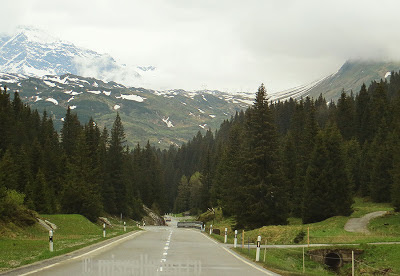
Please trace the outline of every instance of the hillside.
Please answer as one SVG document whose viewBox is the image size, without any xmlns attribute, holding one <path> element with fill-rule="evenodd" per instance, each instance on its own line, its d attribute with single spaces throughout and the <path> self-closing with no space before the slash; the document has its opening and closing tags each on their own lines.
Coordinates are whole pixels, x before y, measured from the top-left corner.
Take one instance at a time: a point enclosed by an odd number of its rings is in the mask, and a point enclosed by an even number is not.
<svg viewBox="0 0 400 276">
<path fill-rule="evenodd" d="M 363 83 L 367 85 L 373 81 L 380 81 L 380 79 L 389 79 L 390 75 L 390 72 L 395 71 L 396 72 L 400 70 L 400 62 L 390 61 L 391 62 L 381 61 L 377 61 L 347 60 L 337 72 L 317 81 L 304 85 L 271 94 L 271 100 L 282 100 L 287 99 L 290 97 L 298 99 L 302 97 L 310 96 L 315 99 L 321 94 L 324 96 L 327 101 L 333 100 L 336 101 L 340 96 L 342 90 L 343 88 L 348 95 L 352 90 L 354 94 L 358 93 Z"/>
<path fill-rule="evenodd" d="M 189 140 L 199 131 L 204 132 L 210 128 L 216 130 L 224 119 L 228 119 L 238 111 L 245 109 L 253 102 L 249 99 L 253 95 L 232 95 L 217 91 L 205 91 L 189 92 L 181 90 L 158 91 L 141 88 L 128 88 L 121 84 L 67 74 L 60 76 L 28 77 L 24 75 L 10 74 L 0 74 L 0 83 L 1 87 L 7 86 L 10 93 L 18 92 L 22 100 L 30 105 L 32 109 L 37 109 L 42 113 L 45 109 L 49 116 L 53 119 L 56 129 L 60 129 L 68 106 L 77 113 L 81 123 L 86 123 L 91 116 L 101 128 L 105 126 L 110 129 L 115 118 L 116 113 L 119 112 L 126 131 L 128 141 L 131 146 L 139 143 L 143 145 L 149 140 L 151 144 L 161 148 L 167 148 L 171 145 L 179 145 Z"/>
</svg>

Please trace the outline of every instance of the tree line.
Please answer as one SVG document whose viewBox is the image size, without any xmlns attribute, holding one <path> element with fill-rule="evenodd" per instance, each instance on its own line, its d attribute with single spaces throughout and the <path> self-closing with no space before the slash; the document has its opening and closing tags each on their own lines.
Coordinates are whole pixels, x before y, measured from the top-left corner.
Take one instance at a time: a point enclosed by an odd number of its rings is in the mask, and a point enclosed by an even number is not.
<svg viewBox="0 0 400 276">
<path fill-rule="evenodd" d="M 173 170 L 169 170 L 170 176 L 166 181 L 166 185 L 176 202 L 169 201 L 169 207 L 181 211 L 192 208 L 194 212 L 207 210 L 207 208 L 221 206 L 225 214 L 235 216 L 238 227 L 253 228 L 271 224 L 286 224 L 288 216 L 301 217 L 304 223 L 320 221 L 335 215 L 350 215 L 354 195 L 368 197 L 377 202 L 392 202 L 398 212 L 400 208 L 400 74 L 392 72 L 389 82 L 383 80 L 362 86 L 356 95 L 342 91 L 340 99 L 336 102 L 327 102 L 321 94 L 316 100 L 308 97 L 297 100 L 291 99 L 281 102 L 269 102 L 264 84 L 259 88 L 252 106 L 222 123 L 220 129 L 213 133 L 209 130 L 205 135 L 199 133 L 190 141 L 177 150 L 172 148 L 167 154 L 174 156 Z M 187 181 L 194 174 L 201 182 L 192 185 Z"/>
<path fill-rule="evenodd" d="M 350 215 L 353 195 L 369 197 L 376 202 L 392 202 L 397 211 L 400 206 L 400 74 L 392 72 L 390 81 L 372 82 L 367 88 L 364 84 L 356 95 L 343 92 L 337 102 L 327 102 L 321 94 L 317 99 L 304 98 L 297 100 L 291 99 L 281 102 L 269 102 L 266 89 L 263 84 L 258 89 L 253 105 L 246 110 L 237 113 L 231 119 L 223 121 L 219 129 L 214 131 L 208 130 L 204 135 L 199 132 L 189 141 L 178 148 L 173 146 L 166 150 L 156 149 L 148 143 L 143 147 L 138 144 L 132 149 L 127 146 L 123 125 L 118 112 L 110 131 L 105 127 L 101 130 L 92 118 L 85 124 L 81 124 L 77 115 L 68 108 L 59 134 L 55 131 L 51 117 L 45 112 L 41 115 L 22 102 L 17 92 L 12 100 L 5 88 L 0 95 L 0 219 L 13 218 L 14 207 L 22 204 L 40 213 L 80 213 L 93 220 L 103 213 L 139 219 L 143 216 L 143 204 L 161 213 L 189 211 L 198 213 L 214 207 L 221 207 L 226 215 L 234 216 L 239 228 L 253 228 L 273 224 L 286 224 L 288 216 L 301 217 L 304 223 L 319 221 L 335 215 Z"/>
<path fill-rule="evenodd" d="M 52 120 L 45 111 L 42 115 L 22 102 L 18 93 L 15 93 L 12 101 L 6 87 L 0 94 L 0 219 L 11 220 L 15 214 L 13 210 L 22 204 L 28 208 L 40 213 L 76 213 L 84 215 L 94 222 L 103 213 L 139 219 L 143 216 L 143 203 L 160 212 L 166 209 L 163 178 L 159 159 L 155 149 L 148 144 L 144 148 L 138 144 L 132 151 L 126 144 L 125 131 L 118 113 L 109 132 L 105 126 L 101 131 L 92 118 L 87 124 L 82 125 L 75 114 L 68 107 L 60 134 L 55 131 Z"/>
</svg>

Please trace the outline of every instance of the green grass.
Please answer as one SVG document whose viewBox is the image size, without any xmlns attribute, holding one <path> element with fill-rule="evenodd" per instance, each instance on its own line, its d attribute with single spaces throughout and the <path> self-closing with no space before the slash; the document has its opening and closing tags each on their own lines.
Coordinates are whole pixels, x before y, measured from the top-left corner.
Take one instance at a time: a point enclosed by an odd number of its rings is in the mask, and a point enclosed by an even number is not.
<svg viewBox="0 0 400 276">
<path fill-rule="evenodd" d="M 298 248 L 294 249 L 260 249 L 260 264 L 269 270 L 273 271 L 282 275 L 303 275 L 303 257 L 302 248 Z M 306 255 L 305 262 L 305 275 L 336 275 L 332 272 L 326 270 L 325 266 L 317 262 L 313 261 Z M 256 249 L 252 249 L 242 248 L 239 247 L 234 250 L 244 256 L 254 261 L 256 256 Z M 266 257 L 264 263 L 264 253 Z"/>
<path fill-rule="evenodd" d="M 106 232 L 106 238 L 103 238 L 102 226 L 92 223 L 84 217 L 80 215 L 75 215 L 42 215 L 41 217 L 57 225 L 58 228 L 54 231 L 54 251 L 49 253 L 49 232 L 37 224 L 25 228 L 21 228 L 11 223 L 5 225 L 1 225 L 3 229 L 0 241 L 0 271 L 11 269 L 20 266 L 67 253 L 75 250 L 125 233 L 122 225 L 117 225 L 113 224 L 113 227 L 107 227 Z M 137 230 L 133 221 L 128 221 L 127 232 Z"/>
<path fill-rule="evenodd" d="M 369 213 L 377 211 L 393 211 L 393 207 L 388 203 L 375 203 L 371 201 L 367 198 L 363 198 L 356 197 L 354 200 L 353 208 L 353 212 L 350 217 L 352 218 L 356 218 L 361 217 Z"/>
<path fill-rule="evenodd" d="M 255 242 L 258 235 L 262 236 L 263 243 L 274 244 L 296 244 L 294 240 L 301 232 L 306 233 L 303 240 L 298 244 L 307 244 L 307 231 L 309 230 L 311 244 L 326 243 L 338 243 L 336 244 L 379 242 L 400 241 L 400 216 L 393 213 L 393 208 L 387 203 L 371 203 L 368 199 L 360 198 L 356 198 L 353 207 L 354 212 L 350 217 L 336 216 L 320 222 L 308 224 L 302 224 L 300 218 L 288 218 L 289 225 L 269 226 L 265 226 L 260 228 L 245 232 L 245 241 Z M 366 234 L 362 233 L 352 233 L 344 230 L 344 226 L 349 219 L 355 217 L 360 217 L 366 214 L 375 211 L 388 211 L 389 215 L 372 220 L 370 224 L 370 229 L 371 233 Z M 222 237 L 223 236 L 225 227 L 228 228 L 228 242 L 233 243 L 234 228 L 235 222 L 233 218 L 223 218 L 221 210 L 216 210 L 214 222 L 208 213 L 202 215 L 211 220 L 206 223 L 206 232 L 211 224 L 213 224 L 213 229 L 220 229 Z M 238 230 L 238 240 L 241 240 L 241 230 Z"/>
<path fill-rule="evenodd" d="M 356 269 L 359 273 L 363 273 L 365 275 L 387 275 L 383 273 L 377 273 L 380 271 L 388 271 L 396 275 L 400 275 L 400 245 L 394 245 L 386 244 L 384 245 L 369 245 L 365 246 L 364 250 L 364 254 L 361 256 L 360 260 L 356 260 Z"/>
<path fill-rule="evenodd" d="M 299 244 L 307 244 L 307 230 L 310 229 L 310 244 L 324 243 L 343 244 L 361 244 L 360 247 L 366 251 L 357 261 L 356 274 L 371 275 L 389 271 L 393 273 L 400 274 L 400 245 L 368 245 L 365 243 L 400 241 L 400 213 L 394 213 L 392 205 L 385 203 L 372 203 L 367 199 L 359 198 L 355 198 L 352 215 L 348 217 L 338 216 L 330 218 L 321 222 L 309 224 L 302 224 L 300 219 L 296 218 L 289 218 L 289 225 L 273 226 L 265 226 L 261 228 L 245 232 L 245 243 L 249 242 L 254 243 L 257 239 L 258 234 L 262 236 L 262 244 L 295 244 L 294 239 L 302 230 L 305 234 L 304 238 Z M 302 249 L 267 249 L 266 267 L 284 275 L 300 275 L 302 271 Z M 371 220 L 368 226 L 370 233 L 352 233 L 344 230 L 345 223 L 351 218 L 361 217 L 365 214 L 377 211 L 388 211 L 387 215 Z M 223 218 L 222 212 L 215 215 L 214 222 L 210 221 L 206 225 L 214 224 L 213 229 L 217 228 L 221 230 L 221 235 L 212 234 L 212 237 L 222 243 L 224 242 L 224 228 L 228 227 L 228 243 L 233 243 L 233 230 L 231 226 L 236 222 L 231 218 Z M 329 272 L 324 270 L 323 266 L 308 260 L 306 263 L 306 275 L 330 275 Z M 351 274 L 351 266 L 345 265 L 341 270 L 341 275 L 346 275 Z M 239 253 L 248 255 L 246 246 L 244 249 L 238 248 Z M 250 258 L 255 260 L 255 249 L 250 250 Z M 240 229 L 238 237 L 238 243 L 240 247 L 242 239 Z M 209 218 L 209 214 L 204 215 Z M 205 233 L 209 233 L 207 229 Z M 263 259 L 263 251 L 261 255 Z"/>
</svg>

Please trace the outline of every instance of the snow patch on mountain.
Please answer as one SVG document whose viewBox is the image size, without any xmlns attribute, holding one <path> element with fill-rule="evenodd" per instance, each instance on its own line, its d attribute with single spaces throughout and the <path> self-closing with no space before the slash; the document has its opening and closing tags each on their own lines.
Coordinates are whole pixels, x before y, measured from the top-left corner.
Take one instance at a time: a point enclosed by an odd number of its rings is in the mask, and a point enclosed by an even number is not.
<svg viewBox="0 0 400 276">
<path fill-rule="evenodd" d="M 82 94 L 82 92 L 75 92 L 71 90 L 67 91 L 64 91 L 65 94 L 68 94 L 74 96 Z"/>
<path fill-rule="evenodd" d="M 47 85 L 51 87 L 56 87 L 56 84 L 52 82 L 46 80 L 42 81 Z"/>
<path fill-rule="evenodd" d="M 169 128 L 174 127 L 174 126 L 170 120 L 169 121 L 169 117 L 165 118 L 165 116 L 162 120 L 167 126 Z"/>
<path fill-rule="evenodd" d="M 127 100 L 135 101 L 140 102 L 142 102 L 146 99 L 137 95 L 127 95 L 121 94 L 121 96 L 115 98 L 119 99 L 121 98 Z"/>
<path fill-rule="evenodd" d="M 121 108 L 121 106 L 119 105 L 114 105 L 113 109 L 114 107 L 114 110 L 117 110 Z"/>
<path fill-rule="evenodd" d="M 391 72 L 387 72 L 384 77 L 385 79 L 390 76 L 391 76 Z"/>
<path fill-rule="evenodd" d="M 47 98 L 45 101 L 51 102 L 56 105 L 58 105 L 58 101 L 53 98 Z"/>
<path fill-rule="evenodd" d="M 101 94 L 101 91 L 86 91 L 89 93 L 96 94 L 97 95 Z"/>
</svg>

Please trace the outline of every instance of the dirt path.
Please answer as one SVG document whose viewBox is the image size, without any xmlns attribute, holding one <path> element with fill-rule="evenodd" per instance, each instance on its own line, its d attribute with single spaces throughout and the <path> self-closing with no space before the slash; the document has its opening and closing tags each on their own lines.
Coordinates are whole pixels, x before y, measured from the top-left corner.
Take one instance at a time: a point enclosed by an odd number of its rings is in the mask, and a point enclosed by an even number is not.
<svg viewBox="0 0 400 276">
<path fill-rule="evenodd" d="M 360 218 L 352 218 L 348 220 L 343 229 L 349 232 L 354 232 L 369 233 L 367 226 L 370 220 L 384 215 L 388 212 L 385 211 L 377 211 L 368 214 Z"/>
</svg>

